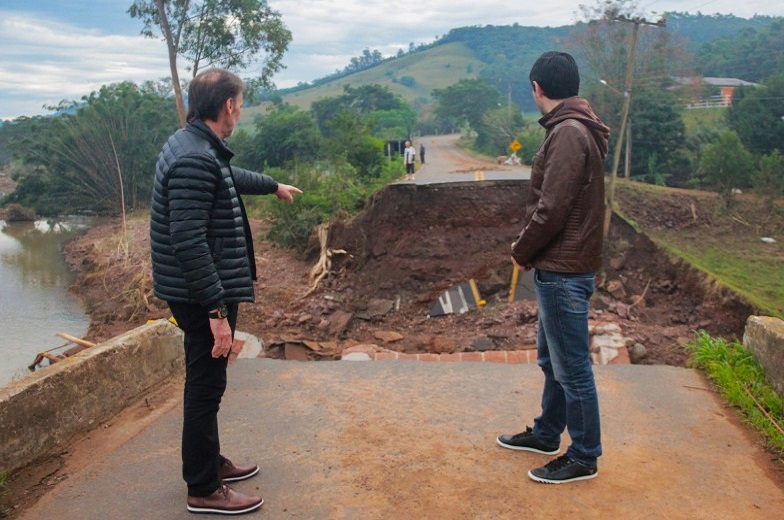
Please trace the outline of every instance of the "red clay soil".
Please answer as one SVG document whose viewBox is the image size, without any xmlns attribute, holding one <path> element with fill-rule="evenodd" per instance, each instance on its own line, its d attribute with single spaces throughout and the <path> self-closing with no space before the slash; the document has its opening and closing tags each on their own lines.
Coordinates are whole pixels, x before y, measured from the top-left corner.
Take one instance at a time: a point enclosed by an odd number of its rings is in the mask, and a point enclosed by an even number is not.
<svg viewBox="0 0 784 520">
<path fill-rule="evenodd" d="M 285 343 L 313 342 L 306 351 L 309 359 L 334 359 L 348 346 L 370 343 L 401 352 L 457 352 L 475 350 L 508 350 L 534 348 L 536 333 L 536 307 L 534 301 L 507 302 L 512 270 L 508 255 L 509 245 L 519 230 L 525 184 L 514 180 L 483 183 L 458 183 L 448 188 L 395 184 L 374 195 L 363 212 L 350 222 L 335 222 L 329 232 L 328 247 L 347 250 L 347 254 L 334 254 L 331 272 L 310 294 L 309 270 L 317 263 L 320 249 L 315 238 L 305 254 L 278 248 L 263 240 L 266 222 L 253 220 L 259 277 L 256 283 L 257 303 L 242 305 L 238 329 L 260 337 L 273 357 L 283 357 Z M 618 322 L 631 346 L 637 342 L 646 348 L 646 355 L 632 362 L 684 366 L 689 358 L 682 345 L 692 339 L 697 328 L 724 337 L 740 337 L 751 307 L 727 291 L 709 289 L 704 276 L 661 252 L 650 240 L 616 217 L 611 228 L 605 265 L 592 306 L 592 318 Z M 98 342 L 151 320 L 168 316 L 165 305 L 152 295 L 149 273 L 149 248 L 146 217 L 131 219 L 126 232 L 128 247 L 119 242 L 123 232 L 120 223 L 93 229 L 66 248 L 68 262 L 81 274 L 73 290 L 82 297 L 93 320 L 86 338 Z M 458 315 L 427 317 L 440 292 L 474 278 L 486 305 L 480 310 Z M 383 334 L 391 331 L 398 340 Z"/>
</svg>

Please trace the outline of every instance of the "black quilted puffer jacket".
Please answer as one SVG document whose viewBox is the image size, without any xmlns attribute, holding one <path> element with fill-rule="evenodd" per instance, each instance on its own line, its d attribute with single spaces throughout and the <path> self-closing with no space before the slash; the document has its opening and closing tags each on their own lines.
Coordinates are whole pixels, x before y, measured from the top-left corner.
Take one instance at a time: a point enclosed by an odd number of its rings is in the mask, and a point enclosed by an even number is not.
<svg viewBox="0 0 784 520">
<path fill-rule="evenodd" d="M 152 196 L 150 236 L 154 289 L 155 296 L 165 301 L 199 304 L 210 310 L 226 303 L 254 301 L 255 266 L 252 239 L 240 194 L 269 194 L 277 191 L 278 183 L 269 176 L 229 166 L 233 153 L 219 137 L 202 121 L 194 120 L 171 136 L 163 147 L 158 159 Z"/>
</svg>

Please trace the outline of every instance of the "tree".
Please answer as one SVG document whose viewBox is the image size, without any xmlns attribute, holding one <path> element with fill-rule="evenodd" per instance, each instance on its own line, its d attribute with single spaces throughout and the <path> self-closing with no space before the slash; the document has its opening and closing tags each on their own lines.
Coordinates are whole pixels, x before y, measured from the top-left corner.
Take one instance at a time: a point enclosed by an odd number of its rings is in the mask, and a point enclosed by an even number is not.
<svg viewBox="0 0 784 520">
<path fill-rule="evenodd" d="M 433 114 L 443 122 L 458 126 L 468 123 L 474 131 L 480 127 L 484 115 L 490 110 L 499 107 L 500 94 L 498 90 L 484 79 L 461 79 L 459 82 L 443 89 L 434 89 L 431 94 L 438 104 Z"/>
<path fill-rule="evenodd" d="M 638 175 L 651 174 L 650 158 L 655 156 L 654 164 L 659 172 L 667 172 L 676 168 L 683 158 L 679 151 L 683 146 L 685 138 L 685 125 L 682 118 L 682 105 L 676 94 L 661 88 L 656 87 L 638 90 L 632 102 L 632 110 L 631 133 L 632 137 L 631 172 Z"/>
<path fill-rule="evenodd" d="M 154 91 L 126 82 L 105 87 L 84 97 L 73 113 L 39 120 L 36 130 L 19 148 L 20 158 L 28 170 L 11 196 L 15 202 L 35 208 L 40 215 L 54 215 L 67 211 L 88 210 L 118 214 L 127 209 L 137 209 L 148 205 L 155 162 L 162 143 L 177 127 L 175 114 L 165 108 L 170 101 L 160 96 Z"/>
<path fill-rule="evenodd" d="M 344 93 L 342 97 L 343 102 L 358 113 L 365 115 L 373 111 L 382 110 L 392 110 L 400 108 L 402 103 L 401 98 L 392 93 L 389 87 L 376 84 L 369 84 L 353 88 L 348 85 L 344 87 Z"/>
<path fill-rule="evenodd" d="M 350 73 L 358 72 L 369 68 L 382 62 L 383 61 L 383 57 L 380 51 L 374 49 L 372 52 L 366 47 L 360 57 L 354 57 L 350 59 L 350 64 L 345 68 L 343 72 Z"/>
<path fill-rule="evenodd" d="M 784 70 L 784 54 L 780 51 L 784 46 L 784 19 L 778 18 L 765 28 L 747 28 L 736 31 L 730 36 L 721 37 L 702 45 L 697 54 L 697 63 L 700 71 L 704 76 L 736 77 L 755 82 L 763 81 L 769 77 L 772 72 Z"/>
<path fill-rule="evenodd" d="M 23 116 L 14 120 L 4 122 L 0 121 L 0 168 L 8 166 L 12 161 L 16 150 L 20 147 L 20 143 L 31 136 L 37 131 L 37 128 L 44 116 L 27 117 Z"/>
<path fill-rule="evenodd" d="M 231 141 L 232 148 L 238 153 L 239 165 L 243 165 L 251 169 L 257 169 L 264 165 L 272 167 L 282 167 L 292 160 L 303 160 L 319 155 L 322 144 L 322 139 L 314 120 L 310 114 L 288 105 L 283 105 L 279 109 L 256 121 L 256 135 L 246 144 L 235 145 L 235 140 L 242 141 L 242 136 L 232 136 Z"/>
<path fill-rule="evenodd" d="M 685 75 L 686 61 L 683 42 L 671 33 L 661 29 L 665 20 L 648 21 L 635 0 L 597 0 L 593 6 L 580 5 L 583 15 L 587 22 L 580 31 L 575 32 L 569 44 L 578 60 L 587 64 L 590 75 L 582 74 L 594 108 L 615 132 L 617 142 L 612 142 L 610 148 L 614 173 L 621 150 L 616 150 L 624 138 L 625 114 L 629 114 L 636 124 L 636 116 L 630 103 L 640 90 L 663 88 L 670 84 L 672 76 Z M 646 156 L 640 163 L 644 166 L 647 162 Z"/>
<path fill-rule="evenodd" d="M 386 159 L 384 153 L 384 141 L 366 134 L 356 139 L 349 148 L 346 153 L 346 158 L 349 164 L 353 166 L 360 178 L 380 178 Z"/>
<path fill-rule="evenodd" d="M 509 106 L 507 107 L 499 107 L 488 111 L 482 118 L 482 123 L 477 131 L 477 141 L 476 145 L 478 149 L 492 155 L 503 154 L 507 152 L 510 144 L 515 140 L 516 136 L 524 126 L 524 122 L 521 112 L 515 107 Z"/>
<path fill-rule="evenodd" d="M 375 84 L 369 84 L 354 88 L 345 85 L 343 94 L 339 96 L 323 98 L 312 103 L 311 110 L 323 135 L 329 137 L 332 133 L 330 122 L 343 112 L 349 112 L 361 117 L 363 121 L 363 125 L 372 123 L 371 117 L 380 112 L 387 112 L 400 110 L 409 111 L 411 106 L 390 91 L 388 87 Z"/>
<path fill-rule="evenodd" d="M 370 121 L 371 131 L 373 135 L 385 140 L 394 140 L 399 139 L 403 136 L 409 136 L 413 133 L 417 120 L 417 112 L 410 104 L 403 102 L 401 108 L 393 110 L 380 110 L 373 112 Z"/>
<path fill-rule="evenodd" d="M 577 59 L 584 62 L 596 80 L 602 79 L 619 90 L 623 88 L 627 74 L 629 42 L 637 24 L 639 33 L 634 53 L 634 70 L 635 86 L 654 86 L 669 82 L 674 71 L 680 71 L 688 61 L 684 41 L 671 32 L 660 29 L 664 22 L 656 13 L 652 13 L 648 20 L 637 0 L 596 0 L 595 5 L 580 5 L 585 24 L 571 36 L 568 45 L 573 51 Z"/>
<path fill-rule="evenodd" d="M 738 136 L 734 131 L 726 131 L 719 135 L 719 139 L 707 146 L 703 154 L 700 165 L 701 172 L 705 177 L 707 182 L 717 188 L 725 208 L 729 208 L 732 202 L 733 190 L 737 188 L 744 188 L 748 186 L 754 170 L 753 156 L 746 150 Z"/>
<path fill-rule="evenodd" d="M 770 153 L 776 149 L 781 149 L 784 142 L 784 72 L 769 77 L 762 85 L 755 87 L 742 87 L 736 90 L 727 116 L 730 127 L 737 132 L 742 142 L 749 150 L 758 155 Z"/>
<path fill-rule="evenodd" d="M 521 66 L 519 60 L 500 55 L 491 63 L 481 67 L 480 77 L 485 79 L 491 84 L 495 85 L 501 95 L 505 95 L 508 103 L 512 103 L 519 107 L 525 112 L 537 114 L 538 110 L 533 99 L 531 85 L 528 76 L 531 67 L 538 56 L 526 56 L 531 63 L 527 66 Z"/>
<path fill-rule="evenodd" d="M 153 38 L 158 30 L 167 46 L 170 68 L 180 122 L 184 126 L 186 116 L 176 59 L 181 56 L 189 62 L 188 68 L 194 78 L 202 66 L 219 66 L 229 69 L 243 69 L 254 63 L 259 54 L 265 53 L 260 63 L 259 77 L 264 84 L 270 82 L 273 74 L 282 68 L 281 60 L 291 40 L 291 34 L 282 21 L 280 13 L 271 9 L 265 0 L 135 0 L 128 11 L 131 17 L 144 21 L 143 35 Z"/>
<path fill-rule="evenodd" d="M 771 154 L 765 155 L 760 158 L 759 170 L 754 175 L 753 180 L 755 189 L 766 198 L 766 202 L 769 208 L 773 208 L 773 202 L 776 198 L 784 195 L 784 157 L 778 150 L 774 150 Z"/>
<path fill-rule="evenodd" d="M 538 124 L 527 123 L 517 137 L 517 141 L 521 143 L 521 149 L 517 152 L 523 163 L 530 165 L 533 163 L 533 159 L 539 148 L 544 140 L 545 132 L 543 128 Z"/>
<path fill-rule="evenodd" d="M 633 178 L 638 178 L 659 186 L 664 186 L 667 184 L 667 180 L 670 174 L 664 172 L 659 162 L 657 153 L 653 152 L 648 158 L 647 165 L 647 173 L 633 176 Z"/>
<path fill-rule="evenodd" d="M 328 132 L 326 134 L 331 143 L 327 146 L 327 155 L 332 156 L 345 156 L 349 150 L 353 147 L 355 141 L 364 135 L 369 135 L 369 128 L 367 119 L 355 112 L 345 110 L 340 112 L 330 120 L 326 124 Z"/>
</svg>

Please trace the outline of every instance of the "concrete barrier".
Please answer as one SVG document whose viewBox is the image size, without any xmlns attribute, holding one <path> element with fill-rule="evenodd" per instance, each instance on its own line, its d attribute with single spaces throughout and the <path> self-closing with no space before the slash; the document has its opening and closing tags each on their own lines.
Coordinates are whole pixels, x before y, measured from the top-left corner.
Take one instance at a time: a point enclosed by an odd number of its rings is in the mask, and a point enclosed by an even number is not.
<svg viewBox="0 0 784 520">
<path fill-rule="evenodd" d="M 744 348 L 754 354 L 761 364 L 769 381 L 779 395 L 784 397 L 784 321 L 777 318 L 762 316 L 749 316 L 744 332 L 743 341 Z"/>
<path fill-rule="evenodd" d="M 61 450 L 78 435 L 89 431 L 141 398 L 146 392 L 177 374 L 183 374 L 184 358 L 181 331 L 166 320 L 160 320 L 140 327 L 77 354 L 0 389 L 0 473 L 10 472 Z"/>
</svg>

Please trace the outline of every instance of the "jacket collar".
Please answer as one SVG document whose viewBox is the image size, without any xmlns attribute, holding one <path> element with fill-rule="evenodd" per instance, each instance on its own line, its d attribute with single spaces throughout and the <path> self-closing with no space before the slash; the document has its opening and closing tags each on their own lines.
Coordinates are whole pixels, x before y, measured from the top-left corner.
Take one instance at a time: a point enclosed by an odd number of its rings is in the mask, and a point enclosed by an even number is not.
<svg viewBox="0 0 784 520">
<path fill-rule="evenodd" d="M 209 141 L 220 156 L 224 156 L 229 159 L 233 157 L 234 153 L 228 146 L 225 140 L 219 138 L 201 119 L 193 119 L 187 123 L 185 129 Z"/>
</svg>

